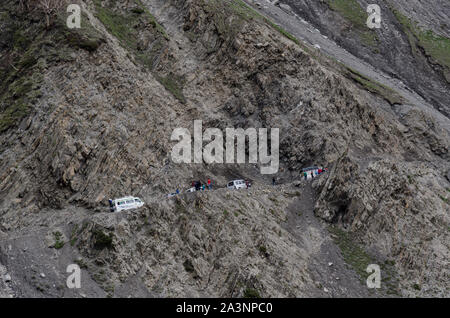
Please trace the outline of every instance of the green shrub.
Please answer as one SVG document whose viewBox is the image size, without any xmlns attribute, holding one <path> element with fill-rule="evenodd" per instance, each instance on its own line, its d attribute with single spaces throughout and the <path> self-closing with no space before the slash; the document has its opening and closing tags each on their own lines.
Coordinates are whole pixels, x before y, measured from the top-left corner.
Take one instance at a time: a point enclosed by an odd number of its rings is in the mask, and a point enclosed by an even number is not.
<svg viewBox="0 0 450 318">
<path fill-rule="evenodd" d="M 107 234 L 102 231 L 103 230 L 98 229 L 94 231 L 94 246 L 97 248 L 101 249 L 107 247 L 109 247 L 108 248 L 112 246 L 113 238 L 113 234 L 111 233 Z"/>
<path fill-rule="evenodd" d="M 243 297 L 246 298 L 261 298 L 260 294 L 259 293 L 256 289 L 247 287 L 244 291 Z"/>
<path fill-rule="evenodd" d="M 355 244 L 348 233 L 334 226 L 329 227 L 329 232 L 335 235 L 335 241 L 337 245 L 338 245 L 347 264 L 351 265 L 357 273 L 358 273 L 362 280 L 365 280 L 367 276 L 366 270 L 368 265 L 374 263 L 369 255 L 362 248 Z"/>
<path fill-rule="evenodd" d="M 56 249 L 61 249 L 64 245 L 65 243 L 61 240 L 62 236 L 62 234 L 61 233 L 57 231 L 58 232 L 53 232 L 53 233 L 55 240 L 55 244 L 52 246 Z"/>
<path fill-rule="evenodd" d="M 267 253 L 267 249 L 264 245 L 260 245 L 259 247 L 259 251 L 263 254 L 266 255 Z"/>
<path fill-rule="evenodd" d="M 389 87 L 386 86 L 365 76 L 357 71 L 346 66 L 347 71 L 346 75 L 361 85 L 366 89 L 371 92 L 379 95 L 391 104 L 391 105 L 403 103 L 403 98 L 399 94 Z"/>
</svg>

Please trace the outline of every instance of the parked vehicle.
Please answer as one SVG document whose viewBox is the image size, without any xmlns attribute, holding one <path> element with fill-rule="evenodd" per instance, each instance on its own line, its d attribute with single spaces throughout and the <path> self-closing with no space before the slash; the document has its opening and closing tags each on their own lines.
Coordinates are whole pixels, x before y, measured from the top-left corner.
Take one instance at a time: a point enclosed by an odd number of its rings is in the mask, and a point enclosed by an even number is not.
<svg viewBox="0 0 450 318">
<path fill-rule="evenodd" d="M 166 196 L 169 198 L 173 197 L 179 194 L 180 193 L 179 189 L 176 189 L 176 192 L 172 193 L 170 193 Z"/>
<path fill-rule="evenodd" d="M 140 198 L 136 197 L 126 197 L 117 199 L 111 200 L 109 200 L 110 207 L 110 211 L 113 212 L 119 212 L 123 210 L 127 210 L 141 207 L 145 204 L 144 203 Z"/>
<path fill-rule="evenodd" d="M 194 187 L 192 187 L 190 188 L 185 191 L 186 193 L 195 192 L 196 190 L 196 188 Z"/>
<path fill-rule="evenodd" d="M 234 181 L 230 181 L 227 185 L 227 188 L 230 189 L 239 189 L 246 188 L 246 184 L 244 180 L 232 180 Z"/>
<path fill-rule="evenodd" d="M 302 175 L 305 176 L 305 180 L 314 178 L 314 177 L 319 175 L 322 173 L 327 171 L 327 169 L 324 170 L 323 167 L 313 166 L 314 167 L 303 168 L 302 171 Z M 305 175 L 306 172 L 306 177 Z"/>
</svg>

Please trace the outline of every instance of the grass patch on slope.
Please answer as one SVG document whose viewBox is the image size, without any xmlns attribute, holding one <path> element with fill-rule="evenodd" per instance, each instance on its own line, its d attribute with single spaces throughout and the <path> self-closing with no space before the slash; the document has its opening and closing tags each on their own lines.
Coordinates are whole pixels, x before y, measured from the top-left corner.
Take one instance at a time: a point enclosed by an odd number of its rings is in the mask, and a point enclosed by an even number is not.
<svg viewBox="0 0 450 318">
<path fill-rule="evenodd" d="M 0 30 L 0 36 L 4 45 L 0 62 L 0 133 L 16 126 L 27 116 L 32 112 L 34 106 L 42 95 L 40 89 L 43 82 L 43 72 L 52 65 L 73 60 L 71 54 L 79 49 L 83 49 L 91 52 L 97 49 L 103 41 L 100 35 L 89 23 L 84 22 L 89 20 L 83 14 L 82 21 L 82 30 L 70 30 L 65 26 L 66 11 L 56 12 L 50 26 L 46 26 L 44 20 L 44 13 L 31 7 L 30 11 L 21 8 L 13 0 L 0 2 L 0 19 L 2 26 Z"/>
<path fill-rule="evenodd" d="M 280 33 L 282 35 L 297 44 L 301 46 L 301 42 L 297 38 L 281 27 L 257 12 L 257 11 L 250 7 L 245 3 L 241 0 L 234 0 L 231 2 L 231 6 L 237 14 L 247 21 L 251 19 L 258 19 L 265 22 Z"/>
<path fill-rule="evenodd" d="M 186 102 L 183 92 L 183 86 L 184 82 L 174 75 L 165 75 L 157 74 L 154 70 L 156 62 L 162 51 L 166 48 L 169 37 L 162 26 L 157 22 L 155 18 L 139 0 L 134 0 L 135 6 L 129 10 L 122 10 L 115 7 L 113 2 L 108 5 L 103 5 L 101 0 L 95 0 L 96 16 L 110 33 L 119 40 L 120 45 L 134 55 L 137 61 L 146 68 L 155 73 L 155 78 L 182 103 Z M 148 27 L 150 27 L 155 38 L 146 48 L 141 47 L 139 36 L 144 29 L 148 31 Z"/>
<path fill-rule="evenodd" d="M 339 12 L 342 16 L 348 20 L 354 25 L 359 28 L 367 27 L 366 23 L 368 15 L 366 13 L 361 7 L 356 0 L 327 0 L 327 3 L 332 10 Z"/>
<path fill-rule="evenodd" d="M 123 13 L 115 11 L 112 6 L 102 6 L 102 0 L 94 0 L 98 18 L 112 34 L 129 46 L 134 46 L 136 42 L 136 36 L 137 30 L 133 30 L 133 28 L 138 21 L 140 17 L 143 17 L 144 21 L 154 27 L 158 33 L 168 40 L 169 37 L 162 26 L 157 22 L 155 18 L 139 0 L 134 0 L 135 6 L 128 13 Z"/>
<path fill-rule="evenodd" d="M 366 24 L 368 18 L 368 14 L 363 10 L 356 0 L 327 0 L 328 7 L 334 11 L 338 13 L 352 24 L 356 30 L 362 41 L 366 46 L 373 47 L 377 46 L 378 41 L 378 37 L 374 30 L 369 29 Z"/>
<path fill-rule="evenodd" d="M 381 276 L 381 290 L 387 294 L 399 296 L 398 287 L 397 273 L 394 267 L 395 263 L 394 261 L 386 261 L 383 263 L 379 263 L 375 260 L 361 247 L 353 241 L 349 234 L 336 226 L 329 226 L 328 230 L 332 235 L 333 239 L 340 249 L 346 263 L 351 266 L 360 277 L 361 283 L 365 285 L 366 281 L 370 274 L 366 272 L 368 265 L 373 264 L 377 264 L 380 266 Z"/>
<path fill-rule="evenodd" d="M 228 0 L 229 6 L 234 14 L 244 21 L 258 20 L 263 22 L 267 24 L 286 38 L 290 40 L 299 46 L 308 53 L 313 54 L 312 50 L 301 42 L 293 35 L 284 29 L 256 11 L 241 0 Z M 236 26 L 241 25 L 237 22 L 231 29 L 236 31 Z M 217 0 L 204 0 L 210 2 L 217 3 Z"/>
<path fill-rule="evenodd" d="M 350 265 L 361 278 L 362 281 L 365 281 L 368 275 L 366 271 L 368 265 L 373 263 L 371 257 L 360 247 L 355 243 L 353 241 L 348 233 L 339 228 L 331 225 L 328 229 L 334 236 L 335 243 L 337 244 L 341 251 L 343 256 L 346 263 Z"/>
<path fill-rule="evenodd" d="M 63 240 L 62 239 L 62 235 L 59 231 L 53 233 L 53 234 L 55 241 L 53 248 L 54 247 L 56 249 L 61 249 L 65 244 Z"/>
<path fill-rule="evenodd" d="M 347 70 L 346 75 L 361 85 L 369 91 L 382 97 L 392 105 L 398 104 L 402 104 L 405 100 L 399 94 L 392 89 L 378 82 L 373 80 L 354 70 L 346 66 L 344 66 Z"/>
<path fill-rule="evenodd" d="M 259 293 L 256 289 L 248 287 L 244 290 L 243 294 L 243 298 L 261 298 L 260 294 Z"/>
<path fill-rule="evenodd" d="M 419 47 L 423 48 L 426 54 L 433 58 L 438 63 L 450 69 L 450 39 L 445 37 L 434 34 L 431 30 L 423 30 L 414 22 L 395 9 L 392 10 L 392 11 L 402 26 L 407 36 L 414 55 L 419 54 Z"/>
</svg>

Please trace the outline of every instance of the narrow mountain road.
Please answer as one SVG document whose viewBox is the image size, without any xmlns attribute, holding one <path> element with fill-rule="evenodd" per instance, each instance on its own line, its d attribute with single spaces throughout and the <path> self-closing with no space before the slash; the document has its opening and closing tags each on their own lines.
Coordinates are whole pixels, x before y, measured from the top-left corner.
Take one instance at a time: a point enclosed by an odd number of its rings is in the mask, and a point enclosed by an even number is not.
<svg viewBox="0 0 450 318">
<path fill-rule="evenodd" d="M 274 22 L 293 35 L 299 40 L 310 46 L 314 49 L 318 49 L 324 54 L 335 59 L 350 68 L 394 90 L 406 100 L 405 104 L 395 110 L 400 114 L 410 109 L 411 107 L 418 108 L 436 119 L 439 124 L 450 133 L 450 119 L 446 117 L 435 109 L 420 96 L 401 81 L 397 79 L 393 78 L 353 55 L 338 45 L 333 41 L 320 33 L 320 31 L 292 11 L 287 11 L 274 4 L 279 1 L 271 0 L 243 0 L 254 9 Z"/>
</svg>

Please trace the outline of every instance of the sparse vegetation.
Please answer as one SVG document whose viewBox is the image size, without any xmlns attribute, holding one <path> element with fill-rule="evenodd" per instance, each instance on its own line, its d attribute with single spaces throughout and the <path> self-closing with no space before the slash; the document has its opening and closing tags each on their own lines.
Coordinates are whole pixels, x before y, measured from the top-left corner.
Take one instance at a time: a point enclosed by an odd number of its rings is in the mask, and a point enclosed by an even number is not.
<svg viewBox="0 0 450 318">
<path fill-rule="evenodd" d="M 365 280 L 367 277 L 366 269 L 369 264 L 373 263 L 371 258 L 363 249 L 353 242 L 348 233 L 334 226 L 329 226 L 329 232 L 334 234 L 335 240 L 337 244 L 341 250 L 343 256 L 346 263 L 352 266 L 354 270 L 358 273 L 362 280 Z"/>
<path fill-rule="evenodd" d="M 73 60 L 69 53 L 80 48 L 90 51 L 96 50 L 103 40 L 97 31 L 91 26 L 86 16 L 82 21 L 83 31 L 67 29 L 65 25 L 65 11 L 60 6 L 52 7 L 52 1 L 48 2 L 50 11 L 34 10 L 37 4 L 38 8 L 44 2 L 40 1 L 32 4 L 24 2 L 23 10 L 19 10 L 9 2 L 1 2 L 0 7 L 0 19 L 2 23 L 2 30 L 0 30 L 0 36 L 5 38 L 7 45 L 0 63 L 0 133 L 18 125 L 22 119 L 30 114 L 34 105 L 42 95 L 40 89 L 43 79 L 43 69 L 56 62 Z M 36 14 L 51 17 L 48 22 L 35 21 Z"/>
<path fill-rule="evenodd" d="M 99 229 L 98 229 L 93 232 L 94 237 L 94 246 L 97 248 L 102 249 L 106 247 L 108 248 L 112 246 L 113 236 L 113 234 L 112 233 L 106 234 L 103 230 Z"/>
<path fill-rule="evenodd" d="M 78 224 L 75 224 L 72 230 L 71 235 L 70 242 L 71 246 L 74 246 L 76 244 L 77 238 Z"/>
<path fill-rule="evenodd" d="M 305 45 L 301 42 L 293 35 L 281 27 L 270 20 L 263 16 L 243 2 L 242 0 L 232 0 L 232 7 L 237 14 L 242 18 L 247 21 L 254 19 L 258 19 L 266 23 L 286 38 L 290 40 L 299 46 L 305 51 L 311 54 L 313 53 L 310 48 Z"/>
<path fill-rule="evenodd" d="M 357 71 L 347 67 L 345 68 L 349 71 L 346 74 L 347 76 L 355 81 L 371 92 L 377 94 L 382 97 L 392 105 L 397 104 L 403 104 L 403 98 L 396 92 L 392 89 L 384 85 L 373 80 L 368 78 Z"/>
<path fill-rule="evenodd" d="M 103 290 L 107 293 L 107 298 L 112 298 L 114 296 L 115 288 L 113 284 L 111 283 L 109 284 L 107 284 L 103 286 Z"/>
<path fill-rule="evenodd" d="M 346 263 L 351 266 L 360 277 L 362 283 L 364 283 L 368 276 L 366 269 L 369 264 L 378 264 L 364 249 L 354 242 L 350 236 L 350 234 L 335 226 L 330 226 L 328 229 L 336 243 L 339 247 Z M 380 264 L 382 274 L 381 278 L 382 282 L 381 287 L 385 290 L 387 294 L 398 295 L 397 280 L 397 276 L 394 265 L 396 261 L 390 260 L 386 260 L 385 262 Z"/>
<path fill-rule="evenodd" d="M 175 203 L 175 210 L 177 214 L 183 214 L 188 213 L 187 208 L 183 205 L 182 201 L 178 198 L 176 198 Z"/>
<path fill-rule="evenodd" d="M 263 255 L 267 255 L 267 249 L 264 245 L 260 245 L 258 249 L 259 249 L 259 250 Z"/>
<path fill-rule="evenodd" d="M 96 8 L 97 16 L 107 29 L 112 34 L 121 41 L 121 44 L 128 48 L 137 49 L 137 32 L 134 28 L 139 22 L 140 18 L 144 13 L 143 21 L 148 24 L 154 27 L 157 32 L 165 38 L 169 39 L 163 27 L 158 23 L 154 17 L 139 0 L 135 0 L 136 6 L 129 12 L 120 12 L 111 6 L 102 6 L 102 0 L 96 0 L 94 1 Z"/>
<path fill-rule="evenodd" d="M 181 102 L 186 104 L 186 100 L 183 94 L 183 89 L 184 83 L 183 79 L 179 77 L 172 74 L 170 74 L 164 77 L 158 76 L 156 77 L 159 82 Z"/>
<path fill-rule="evenodd" d="M 301 47 L 304 51 L 309 52 L 313 57 L 316 54 L 308 47 L 301 42 L 294 36 L 280 26 L 274 23 L 250 7 L 242 0 L 217 1 L 213 0 L 204 0 L 204 7 L 207 12 L 212 12 L 215 14 L 213 21 L 219 34 L 220 34 L 225 41 L 234 40 L 235 36 L 242 28 L 243 22 L 249 22 L 253 20 L 258 20 L 267 24 L 282 35 L 296 44 Z M 199 39 L 199 35 L 194 32 L 190 31 L 188 35 L 192 42 Z M 211 48 L 211 52 L 215 50 L 215 48 Z"/>
<path fill-rule="evenodd" d="M 61 249 L 64 245 L 65 244 L 64 241 L 60 240 L 62 239 L 62 234 L 60 232 L 56 231 L 57 232 L 53 232 L 53 235 L 55 239 L 55 242 L 53 246 L 56 249 Z"/>
<path fill-rule="evenodd" d="M 235 5 L 238 2 L 234 1 L 229 2 L 223 1 L 218 1 L 204 0 L 204 8 L 206 12 L 214 13 L 214 18 L 212 22 L 217 30 L 218 33 L 222 36 L 223 40 L 232 40 L 242 27 L 243 22 L 249 18 L 246 13 Z M 236 13 L 235 14 L 234 18 L 232 13 Z"/>
<path fill-rule="evenodd" d="M 450 39 L 439 35 L 437 35 L 430 30 L 422 30 L 415 22 L 403 15 L 400 11 L 393 9 L 392 11 L 402 26 L 408 38 L 413 54 L 417 56 L 420 52 L 419 47 L 423 48 L 424 51 L 437 62 L 443 66 L 450 68 Z"/>
<path fill-rule="evenodd" d="M 260 294 L 259 293 L 256 289 L 247 287 L 244 291 L 243 296 L 245 298 L 261 298 Z"/>
<path fill-rule="evenodd" d="M 73 262 L 78 265 L 81 269 L 87 269 L 88 267 L 87 263 L 80 257 L 80 258 L 75 259 Z"/>
<path fill-rule="evenodd" d="M 51 21 L 50 19 L 58 14 L 65 5 L 67 5 L 67 1 L 63 0 L 37 0 L 33 1 L 28 1 L 27 3 L 27 7 L 31 6 L 37 9 L 43 13 L 45 15 L 46 23 L 47 28 L 50 27 Z"/>
<path fill-rule="evenodd" d="M 90 52 L 96 51 L 105 40 L 101 34 L 90 24 L 88 16 L 82 11 L 81 24 L 81 28 L 69 30 L 64 27 L 60 30 L 63 32 L 67 42 L 71 47 L 76 48 L 80 48 Z M 60 21 L 60 24 L 65 22 L 64 21 Z"/>
<path fill-rule="evenodd" d="M 136 7 L 128 11 L 116 8 L 113 3 L 106 7 L 100 0 L 95 0 L 96 14 L 97 18 L 101 21 L 108 31 L 118 39 L 120 44 L 134 56 L 138 62 L 153 73 L 158 81 L 176 98 L 182 103 L 186 102 L 183 92 L 184 80 L 178 76 L 173 74 L 163 74 L 155 70 L 156 62 L 162 51 L 166 48 L 169 37 L 162 26 L 157 22 L 155 18 L 139 0 L 135 0 Z M 154 38 L 151 44 L 144 48 L 139 38 L 140 30 L 148 29 L 147 26 L 151 26 Z"/>
<path fill-rule="evenodd" d="M 356 0 L 327 0 L 328 6 L 333 10 L 337 12 L 348 21 L 351 23 L 355 30 L 361 38 L 363 44 L 370 47 L 375 47 L 378 42 L 378 37 L 374 30 L 368 29 L 366 24 L 368 16 L 367 14 L 359 4 Z"/>
</svg>

